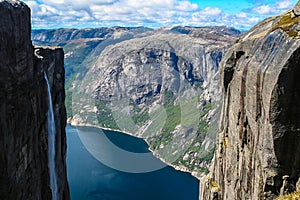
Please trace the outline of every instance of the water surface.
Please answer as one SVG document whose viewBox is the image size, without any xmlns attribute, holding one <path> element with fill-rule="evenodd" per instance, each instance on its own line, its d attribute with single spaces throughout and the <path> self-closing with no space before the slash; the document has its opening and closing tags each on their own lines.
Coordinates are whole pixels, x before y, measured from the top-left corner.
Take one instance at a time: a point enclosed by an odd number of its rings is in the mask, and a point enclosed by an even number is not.
<svg viewBox="0 0 300 200">
<path fill-rule="evenodd" d="M 168 166 L 153 172 L 143 173 L 131 173 L 115 170 L 103 164 L 92 155 L 83 144 L 80 138 L 84 134 L 85 141 L 93 141 L 90 143 L 95 143 L 105 136 L 112 142 L 119 147 L 127 151 L 138 153 L 144 153 L 149 152 L 147 144 L 141 139 L 112 131 L 100 131 L 100 129 L 90 128 L 83 128 L 77 129 L 68 125 L 66 129 L 68 150 L 67 151 L 67 170 L 71 196 L 71 200 L 198 200 L 199 181 L 188 173 L 178 171 Z M 116 155 L 117 152 L 106 149 L 107 145 L 103 143 L 97 146 L 92 146 L 95 150 L 107 155 L 106 159 L 114 160 L 120 155 Z M 122 161 L 118 164 L 122 165 Z"/>
</svg>

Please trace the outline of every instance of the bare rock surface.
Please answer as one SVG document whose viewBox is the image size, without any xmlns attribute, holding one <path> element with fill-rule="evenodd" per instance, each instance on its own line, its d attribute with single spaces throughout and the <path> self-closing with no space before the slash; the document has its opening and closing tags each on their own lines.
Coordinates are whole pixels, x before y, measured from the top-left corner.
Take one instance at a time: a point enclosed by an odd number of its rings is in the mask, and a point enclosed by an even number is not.
<svg viewBox="0 0 300 200">
<path fill-rule="evenodd" d="M 30 9 L 23 3 L 19 1 L 10 1 L 2 0 L 0 3 L 0 61 L 0 152 L 0 199 L 8 200 L 15 199 L 33 199 L 37 200 L 52 199 L 51 196 L 47 152 L 47 121 L 48 103 L 47 88 L 44 76 L 44 71 L 50 78 L 50 84 L 52 89 L 52 93 L 57 134 L 56 164 L 58 177 L 59 195 L 59 199 L 69 199 L 69 192 L 66 177 L 66 166 L 65 162 L 66 150 L 65 135 L 66 115 L 64 103 L 64 76 L 63 53 L 62 49 L 45 48 L 37 50 L 40 56 L 34 54 L 34 48 L 31 42 L 31 38 Z"/>
<path fill-rule="evenodd" d="M 269 18 L 257 25 L 247 33 L 227 52 L 222 62 L 220 71 L 224 97 L 220 123 L 220 127 L 214 160 L 210 174 L 202 180 L 200 191 L 200 199 L 217 199 L 221 200 L 246 199 L 274 199 L 276 196 L 294 191 L 300 176 L 300 106 L 299 102 L 300 94 L 300 46 L 298 31 L 295 27 L 299 26 L 299 17 L 292 14 L 292 10 L 279 16 Z M 297 10 L 298 3 L 293 11 Z"/>
<path fill-rule="evenodd" d="M 215 130 L 219 113 L 220 89 L 218 68 L 224 52 L 237 38 L 238 31 L 227 27 L 208 27 L 202 28 L 180 27 L 174 27 L 142 32 L 129 39 L 123 39 L 117 42 L 112 39 L 107 39 L 100 43 L 85 60 L 91 61 L 84 64 L 80 69 L 86 69 L 79 72 L 70 89 L 72 93 L 72 114 L 69 121 L 74 125 L 91 125 L 120 130 L 145 139 L 158 157 L 184 170 L 200 175 L 206 172 L 212 157 L 216 132 Z M 107 45 L 103 46 L 106 41 Z"/>
</svg>

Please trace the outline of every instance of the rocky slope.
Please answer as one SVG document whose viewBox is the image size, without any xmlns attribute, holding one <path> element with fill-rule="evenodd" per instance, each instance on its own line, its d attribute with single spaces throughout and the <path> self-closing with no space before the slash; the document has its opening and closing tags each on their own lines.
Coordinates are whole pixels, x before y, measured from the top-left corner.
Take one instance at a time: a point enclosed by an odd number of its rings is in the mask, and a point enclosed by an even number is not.
<svg viewBox="0 0 300 200">
<path fill-rule="evenodd" d="M 113 28 L 77 29 L 65 29 L 63 28 L 55 30 L 32 30 L 32 40 L 35 45 L 57 45 L 63 47 L 65 52 L 65 60 L 66 80 L 73 79 L 72 75 L 79 71 L 83 71 L 85 67 L 89 63 L 88 57 L 94 57 L 88 54 L 99 54 L 102 49 L 109 45 L 113 44 L 136 37 L 145 33 L 153 31 L 152 29 L 141 27 L 132 28 L 128 27 L 111 27 Z M 94 51 L 96 47 L 98 47 L 96 52 Z"/>
<path fill-rule="evenodd" d="M 210 174 L 202 182 L 200 199 L 273 199 L 280 194 L 292 192 L 300 185 L 300 106 L 299 102 L 300 94 L 300 36 L 300 1 L 295 8 L 279 16 L 266 19 L 252 29 L 227 52 L 221 66 L 221 78 L 224 96 L 218 140 L 212 168 Z"/>
<path fill-rule="evenodd" d="M 74 70 L 69 77 L 67 106 L 69 121 L 74 125 L 91 125 L 120 130 L 124 131 L 147 140 L 152 150 L 163 160 L 185 170 L 192 171 L 198 175 L 206 171 L 213 155 L 219 109 L 220 93 L 218 69 L 219 63 L 226 48 L 236 40 L 239 31 L 225 27 L 205 27 L 201 28 L 179 27 L 161 28 L 157 30 L 142 28 L 123 28 L 118 27 L 110 29 L 71 30 L 67 29 L 62 33 L 63 29 L 54 31 L 54 38 L 48 37 L 49 32 L 41 31 L 36 31 L 31 35 L 35 42 L 42 43 L 56 41 L 64 35 L 82 35 L 78 38 L 66 37 L 58 42 L 64 47 L 66 54 L 66 69 Z M 101 35 L 101 30 L 108 33 Z M 90 31 L 93 35 L 85 33 Z"/>
<path fill-rule="evenodd" d="M 59 199 L 69 199 L 69 192 L 66 177 L 66 167 L 65 160 L 66 150 L 65 135 L 66 115 L 64 103 L 64 77 L 63 52 L 61 48 L 54 49 L 48 48 L 39 48 L 35 50 L 32 45 L 30 36 L 31 32 L 30 15 L 30 9 L 23 3 L 19 1 L 14 1 L 2 0 L 0 3 L 0 24 L 1 28 L 0 33 L 0 116 L 0 183 L 0 199 L 51 199 L 51 195 L 48 164 L 47 153 L 47 119 L 48 105 L 47 88 L 43 73 L 46 72 L 50 80 L 51 85 L 57 134 L 56 142 L 56 165 L 58 178 L 59 194 Z"/>
</svg>

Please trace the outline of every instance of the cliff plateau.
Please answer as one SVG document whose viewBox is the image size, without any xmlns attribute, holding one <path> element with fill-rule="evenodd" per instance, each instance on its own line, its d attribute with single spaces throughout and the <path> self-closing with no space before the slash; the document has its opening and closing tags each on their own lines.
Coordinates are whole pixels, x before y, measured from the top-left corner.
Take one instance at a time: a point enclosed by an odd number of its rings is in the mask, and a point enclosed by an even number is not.
<svg viewBox="0 0 300 200">
<path fill-rule="evenodd" d="M 299 102 L 300 94 L 300 36 L 300 18 L 299 13 L 300 1 L 295 8 L 279 16 L 269 18 L 254 27 L 237 42 L 226 54 L 222 62 L 220 71 L 224 94 L 218 139 L 212 167 L 208 176 L 201 181 L 200 199 L 217 199 L 222 200 L 243 199 L 272 199 L 281 194 L 289 193 L 296 190 L 297 184 L 299 191 L 300 178 L 300 106 Z"/>
<path fill-rule="evenodd" d="M 55 120 L 56 130 L 56 155 L 55 159 L 56 163 L 57 182 L 59 190 L 58 199 L 69 199 L 69 191 L 66 176 L 66 165 L 65 161 L 66 151 L 65 131 L 66 121 L 66 113 L 64 103 L 65 96 L 64 89 L 64 66 L 63 62 L 64 54 L 61 48 L 34 48 L 31 42 L 31 38 L 30 9 L 23 3 L 18 1 L 0 0 L 0 61 L 0 152 L 0 199 L 33 199 L 37 200 L 52 199 L 50 185 L 47 153 L 48 149 L 47 144 L 47 114 L 49 109 L 46 82 L 44 78 L 44 73 L 48 75 L 51 89 Z"/>
</svg>

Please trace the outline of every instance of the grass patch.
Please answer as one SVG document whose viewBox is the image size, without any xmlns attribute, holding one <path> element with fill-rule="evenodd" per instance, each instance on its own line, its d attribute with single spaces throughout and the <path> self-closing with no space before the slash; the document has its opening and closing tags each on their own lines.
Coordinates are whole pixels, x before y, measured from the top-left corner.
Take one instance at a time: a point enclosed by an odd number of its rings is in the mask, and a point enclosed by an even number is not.
<svg viewBox="0 0 300 200">
<path fill-rule="evenodd" d="M 108 106 L 108 103 L 110 102 L 102 101 L 100 100 L 95 102 L 98 111 L 97 114 L 97 118 L 98 122 L 101 127 L 109 128 L 117 130 L 119 130 L 119 128 L 113 117 L 111 110 Z"/>
<path fill-rule="evenodd" d="M 67 115 L 68 118 L 72 118 L 73 116 L 72 101 L 73 103 L 72 96 L 73 93 L 69 91 L 66 92 L 65 103 Z"/>
<path fill-rule="evenodd" d="M 144 112 L 132 115 L 131 117 L 135 124 L 140 125 L 141 125 L 146 122 L 146 121 L 150 119 L 150 117 L 148 113 L 148 110 L 144 111 Z"/>
<path fill-rule="evenodd" d="M 164 105 L 168 105 L 172 104 L 173 105 L 176 98 L 175 97 L 172 91 L 166 90 L 164 92 Z"/>
<path fill-rule="evenodd" d="M 300 191 L 295 191 L 297 192 L 294 192 L 290 194 L 280 196 L 277 198 L 275 199 L 278 200 L 300 200 Z"/>
<path fill-rule="evenodd" d="M 72 75 L 66 80 L 65 87 L 66 94 L 65 101 L 67 116 L 68 118 L 73 117 L 73 111 L 72 106 L 73 100 L 72 95 L 73 97 L 73 93 L 70 89 L 72 85 L 72 84 L 75 80 L 76 76 L 77 73 L 76 73 Z"/>
<path fill-rule="evenodd" d="M 299 23 L 300 17 L 300 16 L 294 17 L 291 16 L 291 12 L 288 13 L 280 18 L 279 22 L 276 24 L 272 30 L 272 31 L 276 30 L 280 28 L 281 29 L 285 32 L 291 37 L 295 37 L 299 35 L 298 34 L 296 31 L 292 30 L 293 25 Z"/>
<path fill-rule="evenodd" d="M 176 126 L 180 124 L 181 120 L 181 112 L 180 105 L 169 105 L 165 107 L 166 112 L 167 116 L 167 118 L 166 120 L 163 128 L 162 131 L 164 134 L 169 134 L 175 130 Z"/>
<path fill-rule="evenodd" d="M 166 113 L 167 117 L 164 125 L 162 129 L 162 133 L 165 134 L 169 134 L 175 130 L 176 126 L 180 124 L 181 120 L 181 110 L 180 105 L 174 105 L 175 97 L 172 91 L 165 90 L 164 93 L 164 106 Z"/>
<path fill-rule="evenodd" d="M 208 164 L 213 159 L 214 153 L 215 148 L 211 148 L 205 151 L 203 146 L 201 146 L 206 137 L 211 134 L 215 135 L 218 129 L 218 124 L 209 124 L 205 118 L 209 111 L 216 108 L 218 104 L 214 103 L 208 103 L 203 106 L 201 110 L 196 110 L 198 113 L 198 120 L 197 133 L 196 131 L 197 136 L 196 137 L 191 144 L 186 152 L 187 153 L 192 154 L 193 152 L 198 154 L 196 155 L 198 156 L 191 156 L 187 159 L 183 161 L 183 157 L 179 158 L 174 164 L 186 166 L 188 170 L 193 171 L 197 170 L 197 172 L 203 173 L 203 172 L 207 174 L 209 171 L 209 169 L 205 167 L 196 167 L 198 166 L 202 163 L 204 162 Z"/>
</svg>

